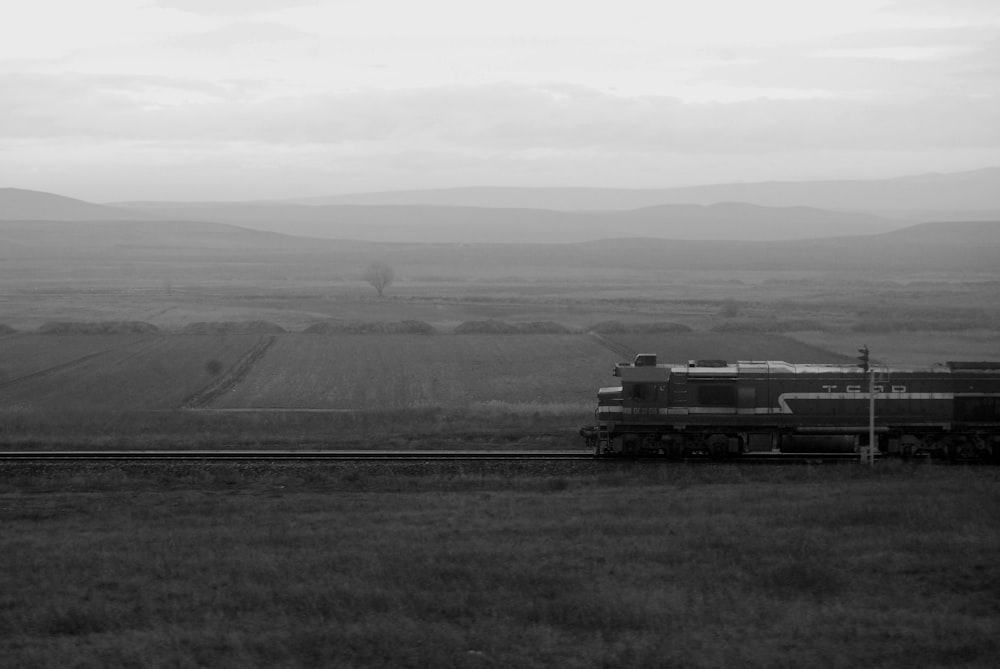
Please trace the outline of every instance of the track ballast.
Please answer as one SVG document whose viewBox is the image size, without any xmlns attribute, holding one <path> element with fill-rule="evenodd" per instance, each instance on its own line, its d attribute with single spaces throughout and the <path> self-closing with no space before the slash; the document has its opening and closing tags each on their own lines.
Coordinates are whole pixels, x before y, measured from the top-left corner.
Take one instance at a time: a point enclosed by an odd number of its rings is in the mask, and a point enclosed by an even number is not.
<svg viewBox="0 0 1000 669">
<path fill-rule="evenodd" d="M 596 463 L 689 464 L 701 465 L 724 464 L 847 464 L 860 462 L 857 454 L 805 453 L 753 453 L 734 458 L 692 457 L 684 458 L 638 457 L 596 457 L 590 450 L 532 450 L 528 451 L 494 450 L 304 450 L 219 449 L 215 450 L 34 450 L 0 451 L 0 463 L 88 463 L 95 464 L 171 462 L 182 463 L 266 462 L 270 463 L 345 462 L 425 463 L 430 462 L 528 462 L 591 461 Z"/>
<path fill-rule="evenodd" d="M 535 460 L 547 461 L 566 460 L 592 460 L 594 456 L 590 450 L 550 451 L 425 450 L 265 450 L 225 449 L 221 450 L 158 450 L 16 451 L 0 452 L 0 461 L 59 461 L 104 462 L 120 461 L 131 462 L 156 461 L 327 461 L 478 461 L 503 460 L 512 461 Z"/>
</svg>

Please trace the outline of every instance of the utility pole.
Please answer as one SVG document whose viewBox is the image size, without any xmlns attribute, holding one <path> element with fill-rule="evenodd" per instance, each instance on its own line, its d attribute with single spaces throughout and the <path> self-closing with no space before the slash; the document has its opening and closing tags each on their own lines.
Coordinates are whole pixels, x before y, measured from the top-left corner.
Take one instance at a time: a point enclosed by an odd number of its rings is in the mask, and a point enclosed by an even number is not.
<svg viewBox="0 0 1000 669">
<path fill-rule="evenodd" d="M 869 416 L 869 438 L 867 451 L 861 450 L 860 462 L 864 464 L 866 460 L 870 466 L 874 466 L 876 445 L 875 438 L 875 377 L 874 370 L 870 364 L 870 353 L 867 345 L 857 350 L 861 355 L 857 357 L 859 362 L 857 364 L 868 376 Z"/>
<path fill-rule="evenodd" d="M 869 462 L 870 466 L 874 467 L 876 449 L 875 432 L 875 370 L 870 368 L 869 373 Z"/>
</svg>

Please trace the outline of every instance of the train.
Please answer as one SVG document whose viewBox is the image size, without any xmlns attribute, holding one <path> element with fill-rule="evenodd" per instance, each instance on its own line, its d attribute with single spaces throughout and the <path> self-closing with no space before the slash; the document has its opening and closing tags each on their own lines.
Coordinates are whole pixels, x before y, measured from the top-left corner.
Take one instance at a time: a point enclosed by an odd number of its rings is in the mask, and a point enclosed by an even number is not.
<svg viewBox="0 0 1000 669">
<path fill-rule="evenodd" d="M 955 460 L 1000 462 L 1000 362 L 947 362 L 928 367 L 870 366 L 866 346 L 858 364 L 795 364 L 779 361 L 692 360 L 685 363 L 658 363 L 656 354 L 640 353 L 630 362 L 616 363 L 613 372 L 620 385 L 599 388 L 594 424 L 581 427 L 580 434 L 597 457 L 738 458 L 759 454 L 860 454 L 880 456 L 945 458 Z"/>
</svg>

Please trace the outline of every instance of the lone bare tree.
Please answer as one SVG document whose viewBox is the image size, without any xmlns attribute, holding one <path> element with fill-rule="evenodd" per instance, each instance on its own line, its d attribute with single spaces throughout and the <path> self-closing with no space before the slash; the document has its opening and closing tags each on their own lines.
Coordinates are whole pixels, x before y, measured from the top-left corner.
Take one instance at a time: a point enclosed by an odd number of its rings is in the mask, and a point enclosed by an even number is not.
<svg viewBox="0 0 1000 669">
<path fill-rule="evenodd" d="M 385 262 L 377 261 L 370 264 L 366 269 L 363 275 L 363 279 L 375 288 L 379 297 L 383 297 L 384 290 L 393 283 L 395 276 L 393 268 Z"/>
</svg>

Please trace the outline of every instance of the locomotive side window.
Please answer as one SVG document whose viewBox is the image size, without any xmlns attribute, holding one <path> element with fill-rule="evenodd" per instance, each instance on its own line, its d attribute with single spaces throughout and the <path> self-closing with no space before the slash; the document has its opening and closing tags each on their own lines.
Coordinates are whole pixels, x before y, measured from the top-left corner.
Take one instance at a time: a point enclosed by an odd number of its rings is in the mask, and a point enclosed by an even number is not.
<svg viewBox="0 0 1000 669">
<path fill-rule="evenodd" d="M 656 400 L 657 396 L 657 385 L 654 383 L 634 383 L 630 394 L 631 400 L 639 402 L 651 402 Z"/>
<path fill-rule="evenodd" d="M 735 407 L 737 394 L 735 385 L 731 383 L 718 383 L 705 382 L 697 384 L 697 400 L 699 405 L 704 406 L 729 407 Z"/>
</svg>

